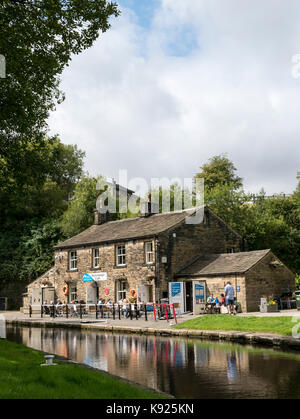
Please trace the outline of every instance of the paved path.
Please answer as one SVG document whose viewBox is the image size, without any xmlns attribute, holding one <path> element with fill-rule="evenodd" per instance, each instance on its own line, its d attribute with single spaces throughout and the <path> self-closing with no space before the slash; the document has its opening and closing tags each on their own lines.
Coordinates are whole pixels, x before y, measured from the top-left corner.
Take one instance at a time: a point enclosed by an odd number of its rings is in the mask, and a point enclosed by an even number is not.
<svg viewBox="0 0 300 419">
<path fill-rule="evenodd" d="M 168 322 L 165 320 L 160 320 L 154 321 L 152 315 L 149 315 L 149 320 L 140 319 L 136 320 L 134 317 L 132 320 L 128 319 L 120 319 L 113 320 L 112 318 L 106 319 L 100 319 L 96 320 L 90 317 L 81 319 L 79 318 L 75 318 L 55 317 L 55 319 L 51 318 L 48 316 L 42 318 L 38 315 L 34 315 L 30 318 L 29 316 L 17 311 L 7 311 L 2 313 L 7 320 L 12 321 L 16 320 L 20 321 L 33 322 L 31 323 L 39 322 L 54 323 L 52 322 L 66 324 L 64 323 L 75 324 L 84 324 L 86 323 L 100 326 L 104 324 L 110 326 L 117 326 L 132 327 L 145 328 L 164 329 L 169 328 L 175 324 L 174 318 Z M 177 322 L 181 323 L 192 318 L 200 317 L 189 314 L 185 314 L 178 317 Z"/>
</svg>

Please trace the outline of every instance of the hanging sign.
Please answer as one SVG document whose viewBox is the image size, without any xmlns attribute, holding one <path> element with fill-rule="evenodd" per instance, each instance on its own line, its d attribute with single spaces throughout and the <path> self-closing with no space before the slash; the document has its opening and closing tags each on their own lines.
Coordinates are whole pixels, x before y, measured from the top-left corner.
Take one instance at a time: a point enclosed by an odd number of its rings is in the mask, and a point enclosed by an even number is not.
<svg viewBox="0 0 300 419">
<path fill-rule="evenodd" d="M 103 272 L 99 273 L 84 273 L 83 276 L 83 282 L 89 282 L 96 281 L 94 282 L 106 281 L 107 279 L 107 272 Z"/>
</svg>

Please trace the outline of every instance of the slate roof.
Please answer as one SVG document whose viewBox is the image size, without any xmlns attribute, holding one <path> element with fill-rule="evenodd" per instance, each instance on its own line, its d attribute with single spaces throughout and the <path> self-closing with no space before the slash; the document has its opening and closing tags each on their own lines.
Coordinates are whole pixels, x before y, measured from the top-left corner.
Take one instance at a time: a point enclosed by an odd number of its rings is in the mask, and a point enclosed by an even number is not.
<svg viewBox="0 0 300 419">
<path fill-rule="evenodd" d="M 244 273 L 247 271 L 257 263 L 271 251 L 270 249 L 255 251 L 224 254 L 212 254 L 198 257 L 181 269 L 176 274 L 177 277 L 188 276 L 205 276 L 225 274 L 237 274 Z"/>
<path fill-rule="evenodd" d="M 98 225 L 93 225 L 84 231 L 73 237 L 61 243 L 57 244 L 54 249 L 68 248 L 105 243 L 148 237 L 152 237 L 169 229 L 184 221 L 187 216 L 195 214 L 195 212 L 200 208 L 194 208 L 188 210 L 158 214 L 155 214 L 148 217 L 143 217 L 131 218 L 115 221 L 113 221 Z"/>
</svg>

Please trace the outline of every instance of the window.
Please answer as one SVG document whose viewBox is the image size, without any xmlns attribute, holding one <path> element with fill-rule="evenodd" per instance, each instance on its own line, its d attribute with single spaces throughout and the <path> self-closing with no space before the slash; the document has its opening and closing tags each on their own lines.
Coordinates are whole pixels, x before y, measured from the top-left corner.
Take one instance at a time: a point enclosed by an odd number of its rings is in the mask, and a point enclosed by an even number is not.
<svg viewBox="0 0 300 419">
<path fill-rule="evenodd" d="M 69 269 L 72 270 L 76 270 L 77 268 L 77 251 L 70 251 L 69 254 Z"/>
<path fill-rule="evenodd" d="M 99 268 L 100 264 L 99 266 L 100 260 L 99 253 L 99 249 L 94 249 L 93 248 L 92 253 L 93 265 L 92 263 L 93 268 Z"/>
<path fill-rule="evenodd" d="M 74 301 L 77 300 L 77 287 L 75 286 L 70 286 L 69 291 L 69 295 L 70 301 Z"/>
<path fill-rule="evenodd" d="M 118 301 L 122 300 L 126 298 L 126 281 L 122 281 L 120 280 L 118 281 L 117 292 L 117 301 Z"/>
<path fill-rule="evenodd" d="M 146 242 L 145 245 L 145 259 L 147 264 L 150 264 L 154 262 L 153 242 Z"/>
<path fill-rule="evenodd" d="M 227 253 L 235 253 L 235 248 L 231 247 L 233 248 L 227 248 Z"/>
<path fill-rule="evenodd" d="M 116 247 L 116 262 L 117 266 L 124 266 L 126 264 L 126 260 L 125 245 L 120 245 Z"/>
</svg>

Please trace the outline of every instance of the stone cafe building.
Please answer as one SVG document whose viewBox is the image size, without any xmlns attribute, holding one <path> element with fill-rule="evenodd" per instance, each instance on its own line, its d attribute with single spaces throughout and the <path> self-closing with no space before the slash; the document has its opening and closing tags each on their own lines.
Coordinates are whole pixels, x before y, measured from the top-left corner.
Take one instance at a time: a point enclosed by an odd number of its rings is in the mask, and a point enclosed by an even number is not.
<svg viewBox="0 0 300 419">
<path fill-rule="evenodd" d="M 223 292 L 225 281 L 230 280 L 234 287 L 243 311 L 258 311 L 261 297 L 279 295 L 288 288 L 294 291 L 295 285 L 294 274 L 269 250 L 248 252 L 245 240 L 210 209 L 206 207 L 158 214 L 153 212 L 154 204 L 147 202 L 142 208 L 140 217 L 110 221 L 110 213 L 102 214 L 95 210 L 93 225 L 79 234 L 55 246 L 55 265 L 47 272 L 28 286 L 28 291 L 24 298 L 24 307 L 58 300 L 69 302 L 76 300 L 95 304 L 100 297 L 117 301 L 128 297 L 134 292 L 145 302 L 159 302 L 161 298 L 173 298 L 172 284 L 177 284 L 177 290 L 181 291 L 181 312 L 196 312 L 197 304 L 205 300 L 207 294 L 212 293 L 219 296 Z M 186 223 L 187 217 L 195 217 L 201 209 L 204 213 L 201 223 Z M 197 295 L 196 284 L 203 284 L 204 291 L 202 295 Z"/>
</svg>

